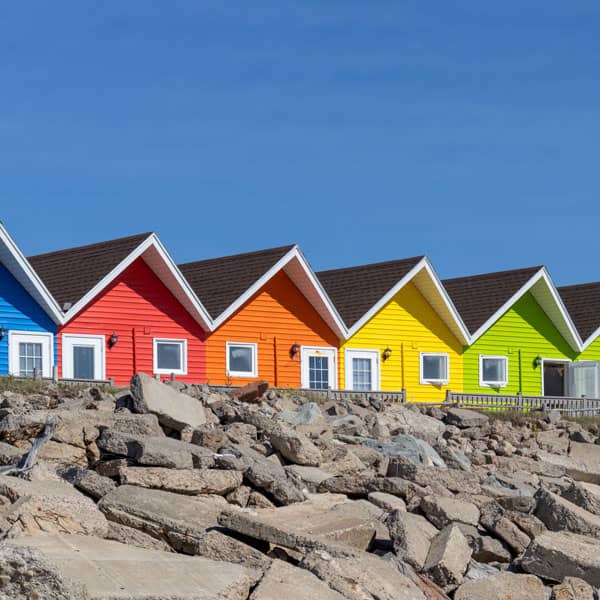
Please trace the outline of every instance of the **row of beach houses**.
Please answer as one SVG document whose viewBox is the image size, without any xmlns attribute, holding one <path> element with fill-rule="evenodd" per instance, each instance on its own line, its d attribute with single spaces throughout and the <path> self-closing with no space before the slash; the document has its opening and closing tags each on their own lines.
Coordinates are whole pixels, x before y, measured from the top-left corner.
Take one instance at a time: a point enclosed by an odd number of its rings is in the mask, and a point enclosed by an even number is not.
<svg viewBox="0 0 600 600">
<path fill-rule="evenodd" d="M 600 397 L 600 282 L 556 288 L 544 266 L 441 280 L 428 258 L 423 256 L 314 273 L 297 244 L 177 265 L 155 232 L 25 257 L 4 226 L 0 225 L 0 375 L 57 377 L 64 379 L 113 381 L 115 385 L 127 385 L 134 372 L 143 371 L 163 379 L 235 386 L 266 379 L 274 387 L 367 391 L 405 391 L 406 401 L 443 401 L 447 391 L 481 394 Z"/>
</svg>

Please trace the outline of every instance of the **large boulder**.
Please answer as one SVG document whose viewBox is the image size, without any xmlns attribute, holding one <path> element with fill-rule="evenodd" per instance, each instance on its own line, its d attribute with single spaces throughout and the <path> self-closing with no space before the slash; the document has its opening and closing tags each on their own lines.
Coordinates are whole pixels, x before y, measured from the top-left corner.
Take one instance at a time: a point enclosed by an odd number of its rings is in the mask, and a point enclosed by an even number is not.
<svg viewBox="0 0 600 600">
<path fill-rule="evenodd" d="M 300 433 L 284 427 L 280 427 L 273 431 L 269 438 L 272 445 L 283 457 L 294 464 L 318 467 L 322 460 L 321 451 L 307 437 Z"/>
<path fill-rule="evenodd" d="M 395 554 L 418 571 L 422 570 L 428 555 L 432 541 L 438 533 L 437 529 L 426 519 L 420 515 L 399 510 L 394 510 L 388 518 L 387 523 Z"/>
<path fill-rule="evenodd" d="M 536 515 L 551 531 L 567 531 L 595 537 L 600 537 L 600 516 L 593 514 L 561 497 L 541 488 L 536 495 L 537 499 Z"/>
<path fill-rule="evenodd" d="M 463 523 L 469 525 L 477 526 L 479 522 L 480 512 L 475 504 L 450 497 L 436 496 L 430 495 L 422 498 L 420 508 L 425 515 L 434 525 L 440 529 L 453 522 Z"/>
<path fill-rule="evenodd" d="M 488 423 L 489 419 L 486 415 L 475 411 L 458 408 L 452 408 L 446 411 L 445 419 L 446 423 L 464 429 L 474 427 L 480 427 Z"/>
<path fill-rule="evenodd" d="M 587 511 L 596 515 L 600 516 L 600 486 L 584 482 L 575 482 L 566 490 L 562 494 L 562 496 L 571 502 L 579 506 Z"/>
<path fill-rule="evenodd" d="M 558 585 L 554 586 L 552 593 L 552 600 L 595 600 L 596 596 L 593 588 L 586 582 L 576 577 L 567 577 Z"/>
<path fill-rule="evenodd" d="M 143 373 L 138 373 L 131 379 L 131 393 L 134 412 L 143 413 L 151 413 L 156 415 L 163 426 L 179 431 L 187 427 L 195 428 L 207 422 L 205 410 L 200 401 L 180 392 L 168 385 L 162 383 Z"/>
<path fill-rule="evenodd" d="M 446 464 L 433 447 L 425 441 L 410 434 L 399 434 L 386 441 L 381 441 L 368 438 L 360 438 L 359 441 L 363 444 L 391 458 L 399 457 L 407 459 L 416 464 L 428 467 L 433 466 L 441 468 L 446 468 Z"/>
<path fill-rule="evenodd" d="M 424 565 L 424 571 L 439 585 L 445 588 L 453 588 L 461 583 L 471 557 L 472 551 L 467 540 L 457 525 L 452 524 L 444 528 L 432 541 L 427 558 Z"/>
<path fill-rule="evenodd" d="M 308 402 L 300 406 L 297 411 L 289 410 L 285 410 L 277 415 L 277 419 L 296 427 L 324 425 L 325 421 L 318 404 L 314 402 Z"/>
<path fill-rule="evenodd" d="M 541 580 L 535 576 L 511 573 L 507 572 L 465 582 L 455 591 L 454 600 L 545 600 L 544 586 Z"/>
<path fill-rule="evenodd" d="M 409 434 L 432 443 L 443 434 L 445 427 L 443 423 L 435 418 L 424 415 L 419 412 L 407 409 L 400 405 L 396 406 L 391 406 L 379 417 L 382 424 L 386 425 L 391 435 L 404 434 Z"/>
</svg>

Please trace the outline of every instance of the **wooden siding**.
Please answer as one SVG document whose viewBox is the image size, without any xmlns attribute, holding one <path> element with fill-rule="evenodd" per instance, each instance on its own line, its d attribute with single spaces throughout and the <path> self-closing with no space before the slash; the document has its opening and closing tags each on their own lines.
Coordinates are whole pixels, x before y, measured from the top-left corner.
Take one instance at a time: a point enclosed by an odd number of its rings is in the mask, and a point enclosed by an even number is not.
<svg viewBox="0 0 600 600">
<path fill-rule="evenodd" d="M 220 327 L 208 337 L 206 345 L 208 383 L 218 385 L 242 385 L 258 379 L 268 381 L 272 386 L 300 388 L 301 384 L 301 372 L 300 353 L 290 358 L 290 348 L 296 343 L 302 346 L 329 346 L 336 349 L 340 341 L 310 303 L 285 273 L 281 271 L 270 280 L 263 288 Z M 228 342 L 256 343 L 258 356 L 258 378 L 228 378 L 226 371 L 226 344 Z"/>
<path fill-rule="evenodd" d="M 464 376 L 464 392 L 509 395 L 520 393 L 527 395 L 542 395 L 542 368 L 533 366 L 536 356 L 549 359 L 575 359 L 576 355 L 537 302 L 531 293 L 527 293 L 476 341 L 463 354 Z M 495 355 L 508 357 L 508 385 L 499 389 L 479 386 L 479 355 Z"/>
<path fill-rule="evenodd" d="M 340 366 L 340 387 L 344 386 L 344 349 L 376 349 L 380 353 L 381 391 L 398 391 L 406 388 L 406 402 L 435 402 L 444 400 L 446 390 L 462 386 L 462 345 L 419 291 L 415 284 L 410 282 L 353 336 L 342 345 L 339 358 Z M 420 383 L 420 352 L 443 352 L 449 354 L 449 383 L 445 386 Z M 383 362 L 381 355 L 386 346 L 392 350 L 392 356 Z"/>
<path fill-rule="evenodd" d="M 600 361 L 600 337 L 598 337 L 578 356 L 578 360 L 587 361 Z"/>
<path fill-rule="evenodd" d="M 57 342 L 60 373 L 62 377 L 62 333 L 101 335 L 105 336 L 106 378 L 113 378 L 117 385 L 127 385 L 134 373 L 140 371 L 153 375 L 153 338 L 187 339 L 187 375 L 176 375 L 177 380 L 189 382 L 206 382 L 206 370 L 204 343 L 205 333 L 202 329 L 141 258 L 130 265 L 111 285 L 59 331 Z M 108 340 L 114 331 L 119 336 L 118 343 L 109 349 Z"/>
<path fill-rule="evenodd" d="M 48 332 L 55 333 L 56 327 L 52 320 L 4 266 L 0 264 L 0 327 L 4 327 L 7 331 L 6 335 L 0 342 L 0 375 L 6 375 L 8 371 L 8 330 L 21 331 Z"/>
</svg>

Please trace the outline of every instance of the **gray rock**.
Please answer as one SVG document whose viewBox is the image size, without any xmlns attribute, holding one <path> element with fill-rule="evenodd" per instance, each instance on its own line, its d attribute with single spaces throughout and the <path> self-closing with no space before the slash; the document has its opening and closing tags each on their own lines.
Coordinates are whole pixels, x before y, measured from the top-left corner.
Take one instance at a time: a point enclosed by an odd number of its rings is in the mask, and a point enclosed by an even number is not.
<svg viewBox="0 0 600 600">
<path fill-rule="evenodd" d="M 536 495 L 537 499 L 536 515 L 551 531 L 567 531 L 596 537 L 600 536 L 600 516 L 590 513 L 582 508 L 557 495 L 540 488 Z"/>
<path fill-rule="evenodd" d="M 117 523 L 109 521 L 106 539 L 129 545 L 152 550 L 157 550 L 165 552 L 174 552 L 167 542 L 153 537 L 139 530 Z"/>
<path fill-rule="evenodd" d="M 395 554 L 417 570 L 422 570 L 428 555 L 432 539 L 438 534 L 438 530 L 422 516 L 416 514 L 395 510 L 389 516 L 387 522 L 394 549 Z"/>
<path fill-rule="evenodd" d="M 406 513 L 406 503 L 400 498 L 391 494 L 383 492 L 370 492 L 368 495 L 368 500 L 376 506 L 387 512 L 391 512 L 395 510 L 399 510 Z"/>
<path fill-rule="evenodd" d="M 323 424 L 324 422 L 324 418 L 318 404 L 314 402 L 307 402 L 301 406 L 297 411 L 285 410 L 280 413 L 277 417 L 278 420 L 282 421 L 294 426 L 312 425 Z"/>
<path fill-rule="evenodd" d="M 529 544 L 530 540 L 529 536 L 525 533 L 507 517 L 499 506 L 490 505 L 482 505 L 480 508 L 480 524 L 486 529 L 504 542 L 517 554 L 522 554 Z"/>
<path fill-rule="evenodd" d="M 4 442 L 0 442 L 0 465 L 8 465 L 17 464 L 25 452 L 26 450 L 18 448 Z"/>
<path fill-rule="evenodd" d="M 472 559 L 466 572 L 464 576 L 464 581 L 473 581 L 481 579 L 490 577 L 500 573 L 499 569 L 488 564 L 481 563 L 476 561 Z"/>
<path fill-rule="evenodd" d="M 513 600 L 545 600 L 544 586 L 541 580 L 532 575 L 527 575 L 504 572 L 492 576 L 464 582 L 455 592 L 454 600 L 505 600 L 509 598 Z"/>
<path fill-rule="evenodd" d="M 456 525 L 448 525 L 432 540 L 430 549 L 424 565 L 424 571 L 439 585 L 447 589 L 452 588 L 461 583 L 471 557 L 472 551 L 465 537 Z"/>
<path fill-rule="evenodd" d="M 500 541 L 490 536 L 482 535 L 474 539 L 472 546 L 473 552 L 473 558 L 477 561 L 483 563 L 497 562 L 504 563 L 509 563 L 512 559 L 511 553 L 506 548 Z"/>
<path fill-rule="evenodd" d="M 441 529 L 450 523 L 455 522 L 476 526 L 479 522 L 480 514 L 478 507 L 474 504 L 449 497 L 435 496 L 432 495 L 422 498 L 420 508 L 429 520 L 437 527 Z"/>
<path fill-rule="evenodd" d="M 564 498 L 591 513 L 600 516 L 600 486 L 598 485 L 582 482 L 575 482 L 562 494 Z"/>
<path fill-rule="evenodd" d="M 78 469 L 69 479 L 76 488 L 95 499 L 99 499 L 114 489 L 115 489 L 116 485 L 112 479 L 103 476 L 90 469 Z"/>
<path fill-rule="evenodd" d="M 359 435 L 363 432 L 365 425 L 362 419 L 356 415 L 348 415 L 340 417 L 336 417 L 329 420 L 328 424 L 332 431 L 337 435 L 347 435 L 351 436 L 355 435 Z"/>
<path fill-rule="evenodd" d="M 553 587 L 551 600 L 595 600 L 595 596 L 594 589 L 586 582 L 576 577 L 566 577 L 563 582 Z"/>
<path fill-rule="evenodd" d="M 279 428 L 270 434 L 270 441 L 273 447 L 286 459 L 295 464 L 318 467 L 322 460 L 321 452 L 307 437 L 300 433 L 286 428 Z"/>
<path fill-rule="evenodd" d="M 536 538 L 530 544 L 521 561 L 521 567 L 525 571 L 551 581 L 561 582 L 566 577 L 578 577 L 595 587 L 600 587 L 600 540 L 568 532 L 547 532 Z"/>
<path fill-rule="evenodd" d="M 389 457 L 402 457 L 407 459 L 418 465 L 431 466 L 446 468 L 446 464 L 436 451 L 428 443 L 409 434 L 399 434 L 384 442 L 377 440 L 366 438 L 359 440 L 365 445 L 376 450 Z"/>
<path fill-rule="evenodd" d="M 436 419 L 405 408 L 401 406 L 390 406 L 381 418 L 383 424 L 385 424 L 389 430 L 391 435 L 404 434 L 409 434 L 426 441 L 432 443 L 443 434 L 445 428 L 443 423 Z"/>
<path fill-rule="evenodd" d="M 166 385 L 143 373 L 138 373 L 131 379 L 131 393 L 134 412 L 156 414 L 161 424 L 165 426 L 179 431 L 188 426 L 194 428 L 206 423 L 206 415 L 205 410 L 201 402 Z"/>
<path fill-rule="evenodd" d="M 447 424 L 456 426 L 462 429 L 474 427 L 480 427 L 487 424 L 489 420 L 487 416 L 478 412 L 470 410 L 458 408 L 451 408 L 446 413 L 445 419 Z"/>
<path fill-rule="evenodd" d="M 309 492 L 317 492 L 319 485 L 324 481 L 333 477 L 334 475 L 316 467 L 296 465 L 292 465 L 284 467 L 285 471 L 293 477 L 298 479 L 304 487 L 305 485 Z"/>
</svg>

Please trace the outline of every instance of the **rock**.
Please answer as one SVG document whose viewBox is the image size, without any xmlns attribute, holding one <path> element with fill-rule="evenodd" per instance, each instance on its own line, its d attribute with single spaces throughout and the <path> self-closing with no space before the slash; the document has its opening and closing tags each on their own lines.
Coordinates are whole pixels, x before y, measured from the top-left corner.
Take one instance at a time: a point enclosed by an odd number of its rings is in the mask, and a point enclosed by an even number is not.
<svg viewBox="0 0 600 600">
<path fill-rule="evenodd" d="M 259 510 L 253 513 L 238 511 L 224 511 L 219 518 L 219 523 L 223 526 L 245 536 L 296 550 L 302 550 L 316 548 L 324 548 L 331 543 L 342 544 L 364 550 L 368 549 L 375 535 L 376 520 L 365 504 L 351 501 L 340 495 L 318 494 L 312 496 L 305 502 L 269 510 Z"/>
<path fill-rule="evenodd" d="M 53 463 L 58 465 L 71 466 L 75 465 L 87 467 L 88 463 L 87 458 L 86 451 L 79 447 L 57 442 L 50 440 L 41 446 L 37 455 L 38 460 L 43 460 L 49 463 Z"/>
<path fill-rule="evenodd" d="M 227 501 L 232 504 L 242 507 L 242 508 L 247 506 L 250 496 L 252 490 L 249 486 L 241 485 L 226 496 Z"/>
<path fill-rule="evenodd" d="M 4 442 L 0 442 L 0 465 L 10 465 L 17 464 L 25 452 L 24 450 L 11 445 Z"/>
<path fill-rule="evenodd" d="M 322 458 L 320 450 L 304 435 L 289 429 L 279 428 L 270 435 L 270 441 L 273 447 L 283 456 L 292 463 L 307 466 L 318 466 L 321 462 Z"/>
<path fill-rule="evenodd" d="M 472 551 L 465 537 L 456 525 L 448 525 L 433 539 L 423 569 L 437 584 L 447 589 L 453 588 L 461 583 L 471 557 Z"/>
<path fill-rule="evenodd" d="M 382 453 L 383 454 L 392 458 L 399 457 L 405 458 L 418 465 L 431 466 L 446 468 L 446 464 L 436 451 L 428 443 L 409 434 L 400 434 L 393 437 L 388 441 L 382 441 L 366 438 L 361 438 L 361 443 Z"/>
<path fill-rule="evenodd" d="M 22 538 L 13 542 L 19 547 L 35 549 L 55 565 L 58 575 L 74 581 L 85 589 L 91 598 L 99 599 L 120 598 L 131 598 L 151 600 L 157 598 L 168 598 L 173 600 L 222 599 L 241 600 L 246 598 L 260 577 L 259 573 L 234 564 L 213 561 L 202 557 L 192 557 L 134 547 L 107 540 L 72 535 L 68 536 L 48 536 L 32 538 Z"/>
<path fill-rule="evenodd" d="M 198 554 L 198 544 L 206 534 L 207 530 L 218 526 L 218 515 L 228 505 L 224 499 L 215 497 L 206 498 L 201 496 L 194 497 L 158 490 L 148 489 L 135 486 L 122 485 L 101 499 L 98 506 L 105 515 L 111 521 L 137 529 L 155 538 L 167 541 L 175 550 L 189 554 Z"/>
<path fill-rule="evenodd" d="M 205 410 L 201 402 L 166 385 L 143 373 L 138 373 L 131 379 L 131 393 L 134 412 L 141 413 L 151 413 L 156 415 L 163 426 L 180 431 L 187 426 L 194 428 L 206 423 L 206 415 Z"/>
<path fill-rule="evenodd" d="M 454 522 L 463 523 L 476 526 L 479 522 L 480 512 L 476 505 L 449 497 L 434 496 L 430 495 L 422 498 L 420 508 L 428 519 L 437 527 L 441 529 L 448 524 Z"/>
<path fill-rule="evenodd" d="M 395 510 L 399 510 L 402 512 L 406 512 L 406 504 L 401 498 L 384 492 L 370 492 L 368 495 L 368 500 L 376 506 L 388 512 L 391 512 Z"/>
<path fill-rule="evenodd" d="M 230 397 L 241 402 L 250 403 L 259 403 L 270 385 L 265 380 L 248 384 L 242 387 L 229 392 Z"/>
<path fill-rule="evenodd" d="M 306 486 L 309 492 L 316 493 L 320 484 L 324 481 L 334 476 L 333 474 L 325 471 L 316 467 L 296 465 L 292 465 L 284 467 L 286 472 L 301 482 L 302 486 Z"/>
<path fill-rule="evenodd" d="M 304 569 L 300 569 L 280 560 L 274 560 L 257 587 L 252 593 L 249 600 L 293 600 L 344 600 L 344 597 L 335 591 L 310 572 Z"/>
<path fill-rule="evenodd" d="M 593 588 L 583 580 L 576 577 L 566 577 L 563 582 L 555 586 L 552 591 L 552 596 L 551 600 L 594 600 L 595 596 Z"/>
<path fill-rule="evenodd" d="M 259 550 L 228 535 L 224 535 L 221 530 L 208 530 L 204 536 L 200 539 L 197 548 L 198 554 L 212 560 L 221 561 L 238 564 L 263 571 L 269 568 L 272 561 L 268 556 Z M 266 546 L 262 550 L 267 551 Z"/>
<path fill-rule="evenodd" d="M 478 412 L 470 410 L 458 408 L 451 408 L 446 413 L 445 420 L 447 424 L 456 426 L 462 429 L 474 427 L 480 427 L 487 424 L 489 420 L 487 416 Z"/>
<path fill-rule="evenodd" d="M 77 469 L 68 479 L 78 489 L 95 499 L 99 499 L 117 487 L 115 483 L 112 479 L 98 474 L 97 472 L 89 469 Z"/>
<path fill-rule="evenodd" d="M 71 579 L 58 572 L 54 563 L 49 561 L 44 555 L 34 548 L 17 547 L 3 543 L 0 547 L 0 596 L 5 599 L 26 600 L 81 600 L 88 597 L 86 591 L 82 586 Z"/>
<path fill-rule="evenodd" d="M 582 482 L 575 482 L 562 494 L 564 498 L 591 513 L 600 516 L 600 486 L 598 485 Z"/>
<path fill-rule="evenodd" d="M 355 453 L 354 446 L 351 451 L 347 445 L 332 445 L 322 448 L 322 461 L 320 467 L 321 469 L 334 475 L 339 475 L 364 471 L 365 465 L 359 457 Z"/>
<path fill-rule="evenodd" d="M 173 552 L 172 548 L 165 542 L 155 538 L 139 530 L 117 523 L 109 521 L 106 539 L 141 548 L 166 552 Z"/>
<path fill-rule="evenodd" d="M 277 419 L 294 426 L 323 425 L 325 421 L 318 404 L 314 402 L 307 402 L 301 406 L 297 411 L 285 410 L 278 414 Z"/>
<path fill-rule="evenodd" d="M 568 531 L 585 535 L 596 537 L 600 536 L 600 516 L 592 514 L 580 507 L 557 495 L 540 488 L 536 495 L 537 501 L 536 515 L 551 531 Z"/>
<path fill-rule="evenodd" d="M 443 423 L 436 419 L 407 409 L 401 406 L 392 406 L 384 414 L 381 421 L 387 426 L 391 435 L 404 434 L 409 434 L 415 437 L 426 441 L 432 443 L 443 434 L 445 428 Z"/>
<path fill-rule="evenodd" d="M 581 450 L 576 450 L 577 457 L 570 455 L 569 456 L 557 455 L 541 451 L 537 452 L 537 456 L 540 463 L 549 465 L 556 468 L 551 476 L 561 476 L 565 473 L 575 480 L 600 485 L 600 463 L 595 462 L 580 458 Z M 591 448 L 596 445 L 584 444 L 582 445 Z M 571 445 L 576 444 L 573 441 Z"/>
<path fill-rule="evenodd" d="M 528 575 L 509 573 L 500 573 L 492 576 L 464 582 L 455 592 L 454 600 L 545 600 L 544 586 L 541 580 L 532 575 Z"/>
<path fill-rule="evenodd" d="M 547 532 L 532 540 L 521 561 L 521 568 L 525 571 L 547 580 L 560 582 L 566 577 L 578 577 L 595 587 L 600 587 L 600 540 L 568 532 Z"/>
<path fill-rule="evenodd" d="M 393 544 L 395 554 L 417 570 L 422 570 L 428 555 L 432 539 L 438 534 L 438 530 L 422 516 L 416 514 L 395 510 L 390 515 L 387 520 L 387 523 Z"/>
<path fill-rule="evenodd" d="M 408 577 L 404 575 L 391 563 L 372 554 L 356 552 L 333 556 L 327 550 L 315 550 L 306 554 L 300 563 L 301 567 L 310 571 L 339 593 L 347 600 L 426 600 L 425 594 Z"/>
<path fill-rule="evenodd" d="M 569 438 L 565 431 L 558 430 L 550 430 L 537 433 L 536 440 L 539 445 L 543 450 L 556 454 L 566 454 L 569 447 Z"/>
<path fill-rule="evenodd" d="M 473 581 L 489 577 L 496 575 L 500 573 L 499 569 L 488 564 L 480 563 L 472 559 L 470 562 L 468 569 L 464 576 L 464 581 Z"/>
<path fill-rule="evenodd" d="M 505 516 L 502 510 L 499 506 L 490 505 L 482 505 L 480 508 L 480 524 L 486 529 L 507 544 L 516 554 L 521 555 L 530 543 L 530 538 L 521 529 Z"/>
<path fill-rule="evenodd" d="M 120 472 L 122 484 L 135 485 L 147 488 L 160 489 L 181 494 L 195 495 L 202 494 L 210 494 L 225 495 L 242 485 L 243 475 L 239 472 L 214 469 L 171 469 L 160 467 L 125 467 Z"/>
<path fill-rule="evenodd" d="M 490 536 L 482 535 L 474 539 L 472 546 L 474 559 L 479 562 L 486 563 L 494 562 L 507 563 L 511 562 L 512 558 L 511 554 L 500 541 Z"/>
<path fill-rule="evenodd" d="M 339 436 L 353 436 L 360 435 L 365 429 L 365 424 L 359 416 L 352 414 L 343 416 L 335 417 L 328 420 L 328 425 L 334 433 Z"/>
</svg>

